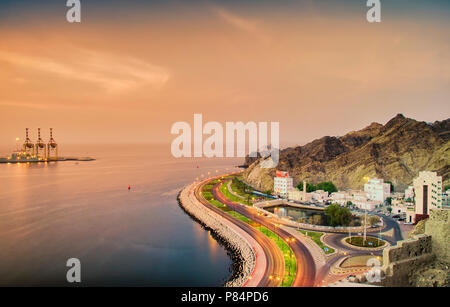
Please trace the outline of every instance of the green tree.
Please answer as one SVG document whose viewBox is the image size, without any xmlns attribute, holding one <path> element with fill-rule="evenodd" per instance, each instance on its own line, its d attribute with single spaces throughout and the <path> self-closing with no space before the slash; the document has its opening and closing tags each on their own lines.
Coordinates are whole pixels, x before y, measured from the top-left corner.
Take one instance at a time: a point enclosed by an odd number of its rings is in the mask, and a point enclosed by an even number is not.
<svg viewBox="0 0 450 307">
<path fill-rule="evenodd" d="M 348 226 L 351 220 L 351 216 L 352 216 L 348 208 L 341 208 L 340 211 L 338 211 L 339 216 L 338 221 L 339 221 L 339 225 L 346 226 Z"/>
<path fill-rule="evenodd" d="M 338 204 L 332 204 L 325 209 L 325 213 L 328 219 L 328 223 L 329 225 L 334 227 L 339 226 L 344 226 L 349 225 L 352 216 L 348 208 L 344 208 L 342 207 Z"/>
<path fill-rule="evenodd" d="M 316 214 L 309 217 L 309 223 L 313 225 L 322 225 L 323 221 L 322 216 L 320 214 Z"/>
<path fill-rule="evenodd" d="M 308 183 L 306 185 L 306 190 L 308 193 L 312 192 L 316 190 L 315 186 Z M 297 185 L 297 188 L 301 191 L 303 191 L 303 182 L 301 182 L 301 183 Z"/>
<path fill-rule="evenodd" d="M 315 186 L 316 188 L 316 190 L 322 190 L 326 191 L 331 194 L 332 193 L 337 192 L 338 190 L 335 185 L 331 182 L 321 182 Z"/>
<path fill-rule="evenodd" d="M 389 205 L 393 204 L 392 203 L 392 198 L 391 197 L 387 197 L 386 200 Z"/>
<path fill-rule="evenodd" d="M 376 225 L 376 224 L 380 223 L 380 218 L 377 216 L 372 215 L 374 216 L 369 216 L 368 220 L 368 224 L 371 226 Z"/>
<path fill-rule="evenodd" d="M 337 192 L 338 190 L 335 185 L 331 182 L 322 182 L 315 185 L 308 183 L 307 182 L 306 190 L 308 193 L 313 192 L 317 190 L 322 190 L 326 191 L 331 194 L 332 193 Z M 302 182 L 298 184 L 297 187 L 300 191 L 303 191 L 303 182 Z"/>
<path fill-rule="evenodd" d="M 392 211 L 392 207 L 387 207 L 388 212 L 391 213 Z"/>
</svg>

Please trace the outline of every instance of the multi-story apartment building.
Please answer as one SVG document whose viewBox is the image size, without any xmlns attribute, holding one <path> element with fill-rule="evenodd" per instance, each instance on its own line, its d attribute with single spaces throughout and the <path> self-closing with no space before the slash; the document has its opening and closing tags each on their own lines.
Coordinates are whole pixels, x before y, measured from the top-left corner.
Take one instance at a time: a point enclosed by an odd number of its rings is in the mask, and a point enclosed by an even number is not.
<svg viewBox="0 0 450 307">
<path fill-rule="evenodd" d="M 369 180 L 364 186 L 364 191 L 368 193 L 367 194 L 368 199 L 382 203 L 386 200 L 386 198 L 390 196 L 390 184 L 388 183 L 384 183 L 383 179 L 372 178 L 374 179 L 369 179 Z"/>
<path fill-rule="evenodd" d="M 407 212 L 407 221 L 415 223 L 424 218 L 428 217 L 430 213 L 430 210 L 442 210 L 442 176 L 438 176 L 436 172 L 423 171 L 413 180 L 414 194 L 415 194 L 414 199 L 415 208 L 414 211 L 411 210 Z"/>
<path fill-rule="evenodd" d="M 289 176 L 288 172 L 281 171 L 277 171 L 276 173 L 276 177 L 274 177 L 274 193 L 283 197 L 287 197 L 288 193 L 292 188 L 293 190 L 293 178 Z"/>
</svg>

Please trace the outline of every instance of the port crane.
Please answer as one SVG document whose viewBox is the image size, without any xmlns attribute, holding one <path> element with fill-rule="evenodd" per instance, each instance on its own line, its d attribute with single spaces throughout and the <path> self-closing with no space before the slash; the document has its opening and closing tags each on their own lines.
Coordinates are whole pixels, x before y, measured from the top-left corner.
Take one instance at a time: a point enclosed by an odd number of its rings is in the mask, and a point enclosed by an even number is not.
<svg viewBox="0 0 450 307">
<path fill-rule="evenodd" d="M 38 128 L 38 137 L 37 141 L 35 145 L 35 153 L 38 159 L 47 159 L 47 150 L 46 145 L 43 141 L 40 135 L 40 128 Z"/>
</svg>

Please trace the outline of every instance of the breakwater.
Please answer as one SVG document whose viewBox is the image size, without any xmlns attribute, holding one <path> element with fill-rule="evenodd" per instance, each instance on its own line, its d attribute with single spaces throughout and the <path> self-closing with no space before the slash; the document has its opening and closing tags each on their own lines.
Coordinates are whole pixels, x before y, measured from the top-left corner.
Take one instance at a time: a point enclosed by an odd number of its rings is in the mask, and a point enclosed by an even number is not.
<svg viewBox="0 0 450 307">
<path fill-rule="evenodd" d="M 209 209 L 198 201 L 191 198 L 189 194 L 192 186 L 187 186 L 179 193 L 177 198 L 180 206 L 188 215 L 210 232 L 215 239 L 226 248 L 233 262 L 231 278 L 224 285 L 228 287 L 239 287 L 245 285 L 251 274 L 255 266 L 255 255 L 253 250 L 248 242 L 228 225 L 226 220 L 218 214 Z"/>
</svg>

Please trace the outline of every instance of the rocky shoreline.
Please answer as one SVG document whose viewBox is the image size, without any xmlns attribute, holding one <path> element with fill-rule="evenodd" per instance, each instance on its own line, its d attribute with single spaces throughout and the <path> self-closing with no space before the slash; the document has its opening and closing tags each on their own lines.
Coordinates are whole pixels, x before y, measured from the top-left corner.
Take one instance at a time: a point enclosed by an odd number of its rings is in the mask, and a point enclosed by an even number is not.
<svg viewBox="0 0 450 307">
<path fill-rule="evenodd" d="M 247 241 L 226 225 L 221 221 L 222 217 L 218 216 L 213 212 L 202 205 L 194 203 L 189 197 L 188 192 L 190 185 L 179 192 L 177 199 L 180 206 L 191 218 L 201 225 L 204 229 L 209 231 L 215 240 L 226 249 L 232 260 L 232 274 L 229 280 L 223 286 L 230 287 L 239 287 L 244 285 L 250 276 L 255 266 L 255 262 L 256 258 L 252 248 L 250 246 Z"/>
</svg>

